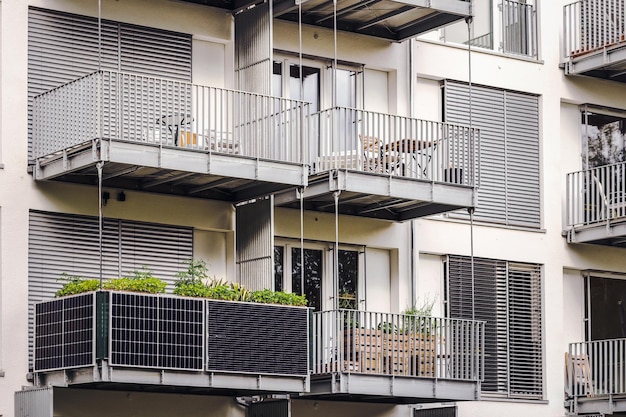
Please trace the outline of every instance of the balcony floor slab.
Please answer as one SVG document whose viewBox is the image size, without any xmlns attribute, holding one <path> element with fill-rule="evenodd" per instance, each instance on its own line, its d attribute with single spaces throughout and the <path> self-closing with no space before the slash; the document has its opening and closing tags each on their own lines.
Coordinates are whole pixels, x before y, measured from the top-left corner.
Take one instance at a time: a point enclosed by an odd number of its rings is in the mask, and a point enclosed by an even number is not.
<svg viewBox="0 0 626 417">
<path fill-rule="evenodd" d="M 626 41 L 609 48 L 601 48 L 597 50 L 588 52 L 572 57 L 569 62 L 565 62 L 565 70 L 567 75 L 581 75 L 604 79 L 612 81 L 626 82 Z"/>
<path fill-rule="evenodd" d="M 99 145 L 91 141 L 48 157 L 38 159 L 34 172 L 35 180 L 52 180 L 88 184 L 97 184 L 98 178 L 96 164 L 100 161 L 104 161 L 103 174 L 103 182 L 105 186 L 116 187 L 145 191 L 238 202 L 307 184 L 306 165 L 246 157 L 235 154 L 228 154 L 173 147 L 162 147 L 149 144 L 107 140 L 102 140 Z"/>
<path fill-rule="evenodd" d="M 334 170 L 311 177 L 303 195 L 305 209 L 309 210 L 333 213 L 335 211 L 334 194 L 339 192 L 339 212 L 343 214 L 397 221 L 404 221 L 416 218 L 474 206 L 476 199 L 476 189 L 470 186 L 460 184 L 435 182 L 390 175 L 385 175 L 349 170 Z M 276 195 L 275 204 L 279 206 L 298 208 L 301 203 L 297 191 L 287 191 Z"/>
<path fill-rule="evenodd" d="M 332 374 L 312 375 L 311 380 L 311 391 L 306 397 L 347 401 L 358 401 L 403 404 L 408 404 L 450 401 L 471 401 L 480 399 L 480 384 L 475 381 L 455 381 L 441 379 L 378 375 L 367 375 L 352 373 L 330 373 Z"/>
<path fill-rule="evenodd" d="M 104 363 L 99 366 L 40 372 L 35 374 L 35 385 L 41 387 L 49 386 L 68 387 L 81 387 L 148 391 L 189 392 L 219 395 L 254 395 L 270 393 L 300 393 L 309 391 L 309 376 L 262 375 L 243 373 L 194 372 L 163 369 L 150 369 L 123 367 L 113 367 Z"/>
<path fill-rule="evenodd" d="M 577 226 L 566 231 L 568 243 L 584 243 L 601 245 L 619 247 L 626 247 L 626 219 L 621 219 L 621 222 L 612 222 L 608 224 L 605 222 L 582 226 Z"/>
</svg>

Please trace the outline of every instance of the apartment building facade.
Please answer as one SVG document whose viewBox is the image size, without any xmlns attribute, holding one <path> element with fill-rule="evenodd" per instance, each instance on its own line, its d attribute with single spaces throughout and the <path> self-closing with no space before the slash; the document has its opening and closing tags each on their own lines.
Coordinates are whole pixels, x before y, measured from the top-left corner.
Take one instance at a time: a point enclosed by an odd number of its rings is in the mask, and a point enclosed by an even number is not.
<svg viewBox="0 0 626 417">
<path fill-rule="evenodd" d="M 1 0 L 0 9 L 1 106 L 0 111 L 0 307 L 0 415 L 33 416 L 116 415 L 343 415 L 424 416 L 611 414 L 626 413 L 624 309 L 623 203 L 626 106 L 624 80 L 624 1 L 435 1 L 293 2 Z M 122 276 L 145 266 L 171 286 L 190 258 L 206 260 L 211 275 L 255 289 L 283 290 L 307 295 L 308 309 L 105 292 L 53 300 L 62 273 L 93 278 Z M 432 318 L 404 314 L 413 307 L 432 307 Z"/>
</svg>

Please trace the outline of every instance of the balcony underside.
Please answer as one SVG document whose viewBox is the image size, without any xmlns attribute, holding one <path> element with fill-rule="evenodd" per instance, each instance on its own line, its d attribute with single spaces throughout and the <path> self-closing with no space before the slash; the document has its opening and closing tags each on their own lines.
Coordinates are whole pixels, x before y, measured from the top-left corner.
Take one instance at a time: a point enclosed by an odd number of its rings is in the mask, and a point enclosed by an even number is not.
<svg viewBox="0 0 626 417">
<path fill-rule="evenodd" d="M 601 245 L 619 247 L 626 247 L 626 219 L 622 219 L 618 222 L 612 222 L 608 224 L 608 228 L 606 222 L 583 226 L 573 228 L 567 231 L 567 239 L 569 243 L 584 243 Z"/>
<path fill-rule="evenodd" d="M 332 374 L 312 375 L 311 380 L 311 389 L 310 394 L 304 394 L 308 397 L 330 400 L 404 404 L 410 404 L 449 401 L 470 401 L 480 399 L 480 383 L 473 381 L 466 381 L 381 375 L 369 375 L 350 373 L 330 373 Z"/>
<path fill-rule="evenodd" d="M 626 394 L 620 394 L 622 395 L 606 396 L 599 396 L 583 398 L 579 398 L 575 405 L 570 403 L 569 405 L 574 407 L 575 414 L 580 415 L 626 415 Z M 576 400 L 570 400 L 571 403 Z"/>
<path fill-rule="evenodd" d="M 367 35 L 395 41 L 401 41 L 425 32 L 430 31 L 459 20 L 471 15 L 470 2 L 462 0 L 338 0 L 336 6 L 337 26 L 338 30 Z M 332 0 L 308 0 L 302 2 L 302 20 L 304 24 L 333 29 L 334 8 Z M 299 3 L 295 0 L 274 0 L 273 7 L 274 17 L 289 21 L 298 22 Z M 234 12 L 245 9 L 257 1 L 248 0 L 184 0 L 189 2 L 224 8 Z"/>
<path fill-rule="evenodd" d="M 570 61 L 565 64 L 565 70 L 567 75 L 581 75 L 619 82 L 626 83 L 626 42 L 623 42 L 616 46 L 583 53 L 574 54 Z"/>
<path fill-rule="evenodd" d="M 474 206 L 476 190 L 472 187 L 460 184 L 436 182 L 395 176 L 347 170 L 333 170 L 309 178 L 309 184 L 304 191 L 304 206 L 306 210 L 335 213 L 334 193 L 339 192 L 338 203 L 339 213 L 343 214 L 397 221 L 402 221 Z M 300 202 L 296 191 L 288 191 L 275 195 L 275 205 L 299 209 Z"/>
<path fill-rule="evenodd" d="M 34 175 L 36 180 L 51 180 L 87 184 L 98 184 L 98 175 L 96 165 L 100 160 L 104 161 L 103 172 L 103 186 L 194 197 L 238 202 L 307 184 L 306 167 L 298 164 L 252 158 L 234 154 L 228 154 L 175 147 L 162 147 L 150 144 L 109 140 L 89 141 L 53 155 L 38 159 Z"/>
<path fill-rule="evenodd" d="M 297 393 L 308 391 L 308 377 L 300 376 L 235 373 L 194 372 L 163 369 L 147 369 L 127 367 L 113 367 L 103 361 L 101 366 L 88 367 L 51 371 L 39 372 L 35 374 L 35 385 L 39 387 L 52 386 L 86 388 L 156 392 L 171 392 L 216 395 L 241 396 L 266 394 L 271 393 Z"/>
</svg>

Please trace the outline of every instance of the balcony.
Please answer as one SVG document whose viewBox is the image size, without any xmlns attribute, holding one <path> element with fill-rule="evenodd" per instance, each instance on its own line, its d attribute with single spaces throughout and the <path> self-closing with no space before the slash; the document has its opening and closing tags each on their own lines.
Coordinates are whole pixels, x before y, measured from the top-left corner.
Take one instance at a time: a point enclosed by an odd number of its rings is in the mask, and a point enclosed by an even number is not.
<svg viewBox="0 0 626 417">
<path fill-rule="evenodd" d="M 349 310 L 316 312 L 313 316 L 313 367 L 310 396 L 322 399 L 395 403 L 417 403 L 443 401 L 478 400 L 480 395 L 480 385 L 484 371 L 484 322 Z"/>
<path fill-rule="evenodd" d="M 311 115 L 311 155 L 309 183 L 302 195 L 305 209 L 326 212 L 335 212 L 335 196 L 339 213 L 351 215 L 399 221 L 475 206 L 478 180 L 479 131 L 466 126 L 422 120 L 394 115 L 338 107 Z M 275 196 L 275 204 L 295 208 L 300 206 L 300 195 L 293 191 L 286 191 Z"/>
<path fill-rule="evenodd" d="M 109 71 L 98 71 L 36 97 L 33 101 L 33 156 L 36 161 L 34 175 L 36 180 L 52 180 L 96 184 L 98 180 L 98 165 L 102 162 L 102 179 L 105 186 L 237 202 L 307 184 L 307 139 L 308 103 L 175 81 Z"/>
<path fill-rule="evenodd" d="M 599 415 L 620 414 L 626 412 L 626 338 L 587 342 L 570 343 L 569 350 L 566 354 L 565 395 L 565 405 L 571 414 L 582 415 Z"/>
<path fill-rule="evenodd" d="M 34 373 L 36 386 L 66 386 L 80 388 L 100 387 L 106 389 L 138 389 L 147 391 L 188 392 L 227 395 L 251 395 L 269 393 L 307 392 L 309 388 L 309 312 L 307 308 L 129 293 L 99 291 L 75 296 L 61 298 L 37 304 L 35 311 Z"/>
<path fill-rule="evenodd" d="M 626 25 L 625 21 L 626 13 L 626 3 L 622 0 L 582 0 L 564 6 L 564 67 L 566 75 L 583 75 L 621 82 L 626 82 Z"/>
<path fill-rule="evenodd" d="M 471 2 L 466 0 L 339 0 L 335 2 L 326 0 L 310 0 L 302 2 L 295 0 L 275 0 L 272 4 L 273 17 L 299 23 L 299 10 L 301 5 L 302 24 L 333 29 L 336 9 L 336 26 L 338 30 L 348 32 L 372 36 L 393 41 L 401 41 L 471 16 Z M 224 8 L 233 12 L 244 11 L 259 2 L 247 0 L 184 0 L 189 2 Z"/>
<path fill-rule="evenodd" d="M 626 163 L 620 163 L 567 174 L 566 184 L 566 210 L 567 228 L 565 232 L 569 243 L 587 243 L 620 247 L 626 247 Z"/>
</svg>

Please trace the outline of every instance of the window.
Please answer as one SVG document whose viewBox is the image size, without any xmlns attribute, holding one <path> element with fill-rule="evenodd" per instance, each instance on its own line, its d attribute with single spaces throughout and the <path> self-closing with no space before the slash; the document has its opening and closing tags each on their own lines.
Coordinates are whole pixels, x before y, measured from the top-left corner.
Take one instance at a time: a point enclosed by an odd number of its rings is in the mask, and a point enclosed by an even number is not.
<svg viewBox="0 0 626 417">
<path fill-rule="evenodd" d="M 308 305 L 318 311 L 332 309 L 334 305 L 333 301 L 336 296 L 338 308 L 351 309 L 358 309 L 360 302 L 359 295 L 360 276 L 363 270 L 361 256 L 363 251 L 358 248 L 340 247 L 338 254 L 338 275 L 337 288 L 333 291 L 333 276 L 334 266 L 333 244 L 319 243 L 307 243 L 302 251 L 299 244 L 286 243 L 274 246 L 275 289 L 292 292 L 305 295 L 308 301 Z M 304 256 L 304 262 L 302 262 L 302 252 Z"/>
<path fill-rule="evenodd" d="M 541 269 L 540 265 L 516 263 L 499 260 L 479 258 L 474 258 L 474 282 L 472 286 L 472 274 L 471 261 L 469 257 L 450 255 L 447 260 L 446 269 L 446 289 L 447 315 L 452 318 L 471 319 L 473 310 L 475 319 L 485 321 L 485 379 L 481 387 L 485 394 L 514 398 L 543 399 L 543 371 Z"/>
<path fill-rule="evenodd" d="M 539 131 L 539 100 L 537 96 L 523 93 L 473 85 L 472 90 L 472 126 L 480 129 L 480 186 L 478 192 L 478 205 L 475 215 L 476 220 L 503 224 L 538 228 L 541 224 L 540 212 Z M 444 81 L 444 106 L 446 122 L 469 124 L 470 120 L 469 97 L 469 85 L 451 81 Z"/>
<path fill-rule="evenodd" d="M 587 324 L 586 331 L 588 341 L 622 338 L 626 338 L 626 279 L 622 279 L 593 276 L 585 276 L 585 296 L 586 304 L 585 319 Z"/>
<path fill-rule="evenodd" d="M 474 16 L 469 37 L 469 41 L 473 47 L 495 50 L 510 54 L 538 58 L 537 39 L 537 26 L 536 5 L 534 0 L 489 0 L 489 1 L 474 2 L 473 9 Z M 462 21 L 447 26 L 439 31 L 439 36 L 442 41 L 461 44 L 468 44 L 467 24 Z"/>
<path fill-rule="evenodd" d="M 583 169 L 590 169 L 602 166 L 620 163 L 626 161 L 626 112 L 614 111 L 606 109 L 596 109 L 591 106 L 585 105 L 581 110 L 582 141 L 583 147 Z"/>
</svg>

